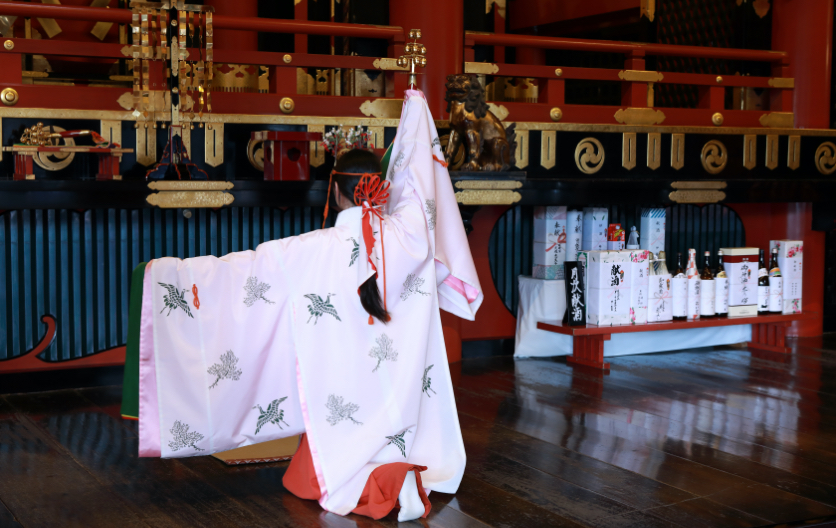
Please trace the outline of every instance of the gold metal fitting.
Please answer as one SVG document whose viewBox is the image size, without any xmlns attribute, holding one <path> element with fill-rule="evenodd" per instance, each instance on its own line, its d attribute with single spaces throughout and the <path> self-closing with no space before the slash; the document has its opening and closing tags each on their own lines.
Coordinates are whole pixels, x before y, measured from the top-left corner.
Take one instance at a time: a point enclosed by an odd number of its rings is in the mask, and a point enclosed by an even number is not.
<svg viewBox="0 0 836 528">
<path fill-rule="evenodd" d="M 712 122 L 715 126 L 719 126 L 723 124 L 724 120 L 724 118 L 722 114 L 718 112 L 718 113 L 713 114 L 712 118 Z"/>
<path fill-rule="evenodd" d="M 555 74 L 557 77 L 561 77 L 563 73 L 563 72 L 561 68 L 557 68 L 556 70 L 555 68 Z"/>
<path fill-rule="evenodd" d="M 293 100 L 288 97 L 283 97 L 280 102 L 279 107 L 282 112 L 286 114 L 289 114 L 293 112 L 295 108 L 295 104 Z"/>
<path fill-rule="evenodd" d="M 723 80 L 722 76 L 717 76 L 716 78 L 716 82 L 719 84 L 723 82 Z"/>
<path fill-rule="evenodd" d="M 418 39 L 422 38 L 420 29 L 410 29 L 408 38 L 413 39 Z"/>
<path fill-rule="evenodd" d="M 291 63 L 292 59 L 292 56 L 289 54 L 285 54 L 283 57 L 283 62 L 287 63 L 287 64 Z"/>
<path fill-rule="evenodd" d="M 556 122 L 560 121 L 562 118 L 562 111 L 559 107 L 555 107 L 550 110 L 550 114 L 549 114 L 551 119 Z"/>
<path fill-rule="evenodd" d="M 5 105 L 10 106 L 15 105 L 18 101 L 19 97 L 18 93 L 15 89 L 11 88 L 4 88 L 0 94 L 0 98 Z"/>
<path fill-rule="evenodd" d="M 4 48 L 7 50 L 12 50 L 14 47 L 14 42 L 11 40 L 6 40 L 4 44 Z"/>
</svg>

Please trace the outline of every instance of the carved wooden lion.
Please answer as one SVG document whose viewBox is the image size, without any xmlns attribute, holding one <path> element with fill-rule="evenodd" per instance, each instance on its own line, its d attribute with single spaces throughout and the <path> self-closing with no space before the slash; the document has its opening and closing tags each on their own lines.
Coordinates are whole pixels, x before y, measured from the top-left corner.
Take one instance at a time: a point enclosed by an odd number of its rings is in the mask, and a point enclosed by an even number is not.
<svg viewBox="0 0 836 528">
<path fill-rule="evenodd" d="M 463 143 L 466 157 L 460 171 L 507 171 L 513 163 L 516 146 L 514 125 L 510 126 L 507 131 L 498 118 L 490 111 L 485 99 L 483 88 L 476 78 L 467 74 L 448 75 L 446 86 L 447 90 L 445 99 L 448 103 L 447 110 L 450 115 L 450 123 L 451 131 L 445 151 L 446 162 L 451 163 Z"/>
</svg>

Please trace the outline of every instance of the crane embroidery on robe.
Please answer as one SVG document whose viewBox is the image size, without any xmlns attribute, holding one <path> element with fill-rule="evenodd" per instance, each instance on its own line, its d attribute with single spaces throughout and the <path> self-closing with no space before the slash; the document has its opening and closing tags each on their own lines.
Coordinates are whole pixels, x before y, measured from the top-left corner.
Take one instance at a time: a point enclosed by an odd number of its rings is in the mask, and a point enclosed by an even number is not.
<svg viewBox="0 0 836 528">
<path fill-rule="evenodd" d="M 258 408 L 260 415 L 258 419 L 257 426 L 255 434 L 258 434 L 261 428 L 268 423 L 272 423 L 278 426 L 282 429 L 281 422 L 289 426 L 289 424 L 283 420 L 284 411 L 279 408 L 280 404 L 288 398 L 283 396 L 282 398 L 274 400 L 269 404 L 266 412 L 258 403 L 253 409 Z"/>
<path fill-rule="evenodd" d="M 437 214 L 436 202 L 435 199 L 425 199 L 426 208 L 426 212 L 428 216 L 428 230 L 434 230 L 436 222 Z"/>
<path fill-rule="evenodd" d="M 330 425 L 334 426 L 341 421 L 347 419 L 358 425 L 362 425 L 362 422 L 355 420 L 351 415 L 359 410 L 359 405 L 350 402 L 343 404 L 343 397 L 330 394 L 325 407 L 330 411 L 330 415 L 326 417 L 326 419 Z"/>
<path fill-rule="evenodd" d="M 359 252 L 360 248 L 358 241 L 353 237 L 348 239 L 353 243 L 353 247 L 351 253 L 351 257 L 349 267 L 353 266 L 359 256 Z"/>
<path fill-rule="evenodd" d="M 179 308 L 185 311 L 190 318 L 193 318 L 188 304 L 185 298 L 186 289 L 181 290 L 170 284 L 159 282 L 158 284 L 163 287 L 168 291 L 168 295 L 164 295 L 163 300 L 165 306 L 160 313 L 168 308 L 169 312 L 165 315 L 169 316 L 172 310 L 175 310 Z"/>
<path fill-rule="evenodd" d="M 406 447 L 404 437 L 407 432 L 411 432 L 408 430 L 406 430 L 397 435 L 391 436 L 387 436 L 385 437 L 391 441 L 386 445 L 394 444 L 401 452 L 404 457 L 406 457 L 405 449 Z"/>
<path fill-rule="evenodd" d="M 377 346 L 372 348 L 369 354 L 369 356 L 378 360 L 376 366 L 372 372 L 376 372 L 384 360 L 397 361 L 397 352 L 393 347 L 393 340 L 384 333 L 380 337 L 375 340 Z"/>
<path fill-rule="evenodd" d="M 247 297 L 244 299 L 244 303 L 247 307 L 251 307 L 256 302 L 260 299 L 269 304 L 275 304 L 263 296 L 271 287 L 269 284 L 258 281 L 257 277 L 252 276 L 247 279 L 244 289 L 247 293 Z"/>
<path fill-rule="evenodd" d="M 431 294 L 420 290 L 425 281 L 424 279 L 419 277 L 412 273 L 409 273 L 403 285 L 404 290 L 400 296 L 403 301 L 407 300 L 414 292 L 425 296 Z"/>
<path fill-rule="evenodd" d="M 237 364 L 239 360 L 231 350 L 229 350 L 221 356 L 221 363 L 216 363 L 210 366 L 208 373 L 218 378 L 214 382 L 209 388 L 211 389 L 215 387 L 221 379 L 229 379 L 235 381 L 239 380 L 243 370 L 237 368 Z"/>
<path fill-rule="evenodd" d="M 173 440 L 169 442 L 169 446 L 172 451 L 176 451 L 189 446 L 198 451 L 205 451 L 195 445 L 195 444 L 203 439 L 203 435 L 195 431 L 189 432 L 189 428 L 188 424 L 184 424 L 179 421 L 175 421 L 174 425 L 170 431 L 173 436 Z"/>
<path fill-rule="evenodd" d="M 303 296 L 307 298 L 311 301 L 308 307 L 309 313 L 311 314 L 306 323 L 309 323 L 311 318 L 315 318 L 313 323 L 316 324 L 319 318 L 326 314 L 332 315 L 336 320 L 341 321 L 335 308 L 330 302 L 330 297 L 337 294 L 329 293 L 327 298 L 323 301 L 319 295 L 313 294 L 307 294 Z"/>
<path fill-rule="evenodd" d="M 431 379 L 428 375 L 429 370 L 435 365 L 431 365 L 425 368 L 424 373 L 422 380 L 422 392 L 426 393 L 428 397 L 431 397 L 428 391 L 432 391 L 434 394 L 438 394 L 431 388 Z"/>
</svg>

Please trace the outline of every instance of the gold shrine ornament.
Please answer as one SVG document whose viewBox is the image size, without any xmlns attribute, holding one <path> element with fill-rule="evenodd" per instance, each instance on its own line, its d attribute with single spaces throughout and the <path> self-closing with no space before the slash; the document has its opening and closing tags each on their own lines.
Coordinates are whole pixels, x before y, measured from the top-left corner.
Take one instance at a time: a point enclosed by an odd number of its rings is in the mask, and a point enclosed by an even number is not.
<svg viewBox="0 0 836 528">
<path fill-rule="evenodd" d="M 19 98 L 18 93 L 15 89 L 11 88 L 4 88 L 0 94 L 0 98 L 5 105 L 10 106 L 14 106 L 18 102 Z"/>
<path fill-rule="evenodd" d="M 282 112 L 286 114 L 289 114 L 293 112 L 295 108 L 295 103 L 292 99 L 288 97 L 283 97 L 280 101 L 279 107 Z"/>
<path fill-rule="evenodd" d="M 836 171 L 836 145 L 833 143 L 828 141 L 821 144 L 817 149 L 815 155 L 815 165 L 819 172 L 824 175 L 829 175 Z"/>
<path fill-rule="evenodd" d="M 575 152 L 575 162 L 579 170 L 586 174 L 593 174 L 599 171 L 603 166 L 605 158 L 605 152 L 602 144 L 596 138 L 588 137 L 580 141 L 577 146 Z"/>
<path fill-rule="evenodd" d="M 726 148 L 723 143 L 717 140 L 709 140 L 703 147 L 701 153 L 701 161 L 704 169 L 711 174 L 717 174 L 723 171 L 728 162 L 728 157 Z"/>
</svg>

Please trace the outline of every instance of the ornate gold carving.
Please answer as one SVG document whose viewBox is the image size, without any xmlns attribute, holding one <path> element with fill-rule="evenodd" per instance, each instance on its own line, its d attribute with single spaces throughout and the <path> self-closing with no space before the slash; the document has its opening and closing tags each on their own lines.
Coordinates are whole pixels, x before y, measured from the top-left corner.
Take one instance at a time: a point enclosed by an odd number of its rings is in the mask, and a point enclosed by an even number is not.
<svg viewBox="0 0 836 528">
<path fill-rule="evenodd" d="M 726 167 L 728 160 L 727 150 L 723 143 L 717 140 L 710 140 L 703 146 L 701 154 L 701 162 L 705 170 L 711 174 L 718 174 Z"/>
<path fill-rule="evenodd" d="M 766 152 L 765 165 L 769 170 L 775 169 L 778 165 L 779 158 L 778 149 L 778 135 L 766 135 Z"/>
<path fill-rule="evenodd" d="M 555 107 L 550 110 L 550 114 L 549 114 L 551 119 L 556 122 L 560 121 L 562 119 L 563 113 L 561 109 L 557 107 Z"/>
<path fill-rule="evenodd" d="M 771 128 L 792 128 L 794 124 L 794 114 L 791 112 L 772 112 L 762 115 L 759 119 L 760 125 Z"/>
<path fill-rule="evenodd" d="M 577 146 L 575 152 L 575 162 L 579 170 L 586 174 L 593 174 L 599 171 L 603 166 L 605 158 L 605 154 L 603 146 L 596 138 L 588 137 L 580 141 Z"/>
<path fill-rule="evenodd" d="M 519 192 L 508 190 L 465 190 L 456 193 L 456 200 L 463 205 L 510 205 L 520 201 L 521 197 Z"/>
<path fill-rule="evenodd" d="M 675 189 L 700 189 L 704 190 L 709 189 L 713 189 L 717 190 L 726 188 L 728 184 L 724 181 L 676 181 L 671 183 L 671 187 Z"/>
<path fill-rule="evenodd" d="M 495 64 L 491 63 L 469 62 L 465 62 L 465 73 L 478 74 L 493 75 L 499 72 L 499 67 Z"/>
<path fill-rule="evenodd" d="M 4 43 L 4 48 L 9 51 L 14 49 L 14 42 L 11 40 L 6 40 Z"/>
<path fill-rule="evenodd" d="M 150 204 L 162 208 L 217 208 L 232 204 L 234 198 L 232 194 L 220 191 L 165 191 L 163 192 L 153 193 L 146 197 L 146 201 Z"/>
<path fill-rule="evenodd" d="M 211 84 L 213 90 L 220 91 L 242 93 L 240 92 L 253 93 L 266 92 L 269 88 L 269 73 L 266 67 L 256 65 L 223 63 L 214 63 Z M 198 89 L 198 86 L 194 86 L 193 89 Z"/>
<path fill-rule="evenodd" d="M 620 109 L 614 115 L 616 122 L 631 125 L 655 125 L 660 124 L 664 121 L 665 117 L 664 113 L 660 110 L 655 110 L 651 108 L 632 108 Z"/>
<path fill-rule="evenodd" d="M 373 66 L 378 69 L 388 71 L 408 71 L 408 68 L 404 66 L 399 66 L 397 59 L 393 58 L 378 58 L 373 61 Z"/>
<path fill-rule="evenodd" d="M 664 77 L 662 72 L 638 70 L 623 70 L 618 73 L 618 78 L 624 81 L 641 82 L 658 82 L 662 81 Z"/>
<path fill-rule="evenodd" d="M 636 133 L 632 132 L 623 132 L 622 157 L 622 165 L 625 169 L 630 170 L 636 166 Z"/>
<path fill-rule="evenodd" d="M 287 64 L 290 64 L 292 61 L 292 56 L 289 54 L 285 54 L 283 57 L 283 62 Z"/>
<path fill-rule="evenodd" d="M 403 99 L 389 99 L 379 98 L 372 101 L 367 99 L 360 107 L 360 111 L 365 115 L 380 118 L 399 118 L 403 104 Z"/>
<path fill-rule="evenodd" d="M 669 193 L 669 199 L 676 203 L 718 203 L 726 198 L 726 194 L 722 191 L 710 190 L 687 190 L 683 191 L 673 191 Z"/>
<path fill-rule="evenodd" d="M 777 77 L 775 78 L 770 78 L 768 81 L 768 85 L 773 88 L 792 89 L 794 88 L 794 78 L 783 78 Z"/>
<path fill-rule="evenodd" d="M 800 165 L 800 151 L 801 135 L 790 135 L 788 138 L 788 151 L 787 166 L 792 170 L 797 169 Z"/>
<path fill-rule="evenodd" d="M 280 100 L 279 107 L 282 112 L 286 114 L 289 114 L 293 112 L 295 108 L 295 102 L 290 97 L 285 97 Z"/>
<path fill-rule="evenodd" d="M 508 190 L 521 188 L 523 185 L 521 181 L 515 180 L 464 180 L 462 181 L 456 182 L 455 187 L 458 189 L 467 189 L 476 190 L 480 189 L 485 190 Z"/>
<path fill-rule="evenodd" d="M 828 141 L 821 144 L 817 149 L 815 153 L 815 165 L 819 172 L 824 175 L 829 175 L 836 171 L 836 145 L 833 143 Z"/>
<path fill-rule="evenodd" d="M 711 119 L 713 124 L 716 126 L 720 126 L 724 123 L 724 118 L 722 114 L 718 112 L 714 114 L 713 114 Z"/>
<path fill-rule="evenodd" d="M 205 132 L 205 162 L 211 166 L 216 167 L 223 163 L 224 159 L 224 123 L 211 123 L 206 125 Z"/>
<path fill-rule="evenodd" d="M 654 19 L 656 6 L 655 5 L 656 0 L 641 0 L 640 12 L 640 16 L 646 16 L 651 23 Z"/>
<path fill-rule="evenodd" d="M 557 68 L 556 70 L 555 68 L 555 74 L 557 77 L 561 77 L 563 73 L 563 71 L 561 68 Z"/>
<path fill-rule="evenodd" d="M 757 136 L 753 135 L 744 135 L 743 156 L 743 166 L 750 170 L 756 167 L 756 156 Z"/>
<path fill-rule="evenodd" d="M 233 189 L 235 183 L 227 181 L 187 181 L 155 181 L 148 184 L 149 189 L 157 191 L 223 191 Z"/>
<path fill-rule="evenodd" d="M 0 99 L 5 105 L 10 106 L 14 106 L 18 102 L 19 98 L 18 92 L 12 88 L 8 87 L 3 89 L 0 93 Z"/>
<path fill-rule="evenodd" d="M 671 135 L 671 168 L 678 170 L 684 166 L 684 152 L 685 134 L 676 133 Z"/>
<path fill-rule="evenodd" d="M 541 134 L 541 166 L 546 169 L 550 169 L 554 167 L 556 163 L 556 131 L 543 131 Z"/>
<path fill-rule="evenodd" d="M 649 133 L 647 136 L 647 167 L 652 170 L 659 168 L 661 164 L 661 133 Z"/>
<path fill-rule="evenodd" d="M 489 109 L 500 121 L 504 121 L 508 117 L 510 113 L 507 107 L 503 105 L 497 105 L 493 103 L 488 103 Z"/>
</svg>

